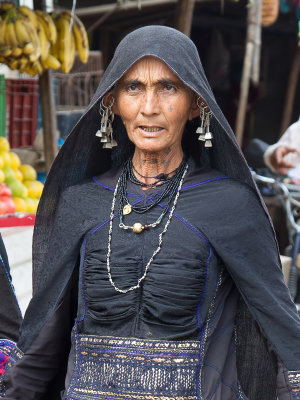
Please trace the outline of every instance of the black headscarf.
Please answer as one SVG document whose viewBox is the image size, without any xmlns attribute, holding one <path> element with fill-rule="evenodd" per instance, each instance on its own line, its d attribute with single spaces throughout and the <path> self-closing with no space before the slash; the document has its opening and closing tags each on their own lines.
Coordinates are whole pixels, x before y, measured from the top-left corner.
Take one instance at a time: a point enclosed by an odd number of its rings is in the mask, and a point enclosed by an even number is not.
<svg viewBox="0 0 300 400">
<path fill-rule="evenodd" d="M 19 345 L 23 351 L 28 350 L 42 327 L 51 316 L 60 296 L 71 276 L 74 265 L 62 269 L 52 262 L 52 252 L 65 255 L 68 251 L 63 240 L 58 241 L 56 236 L 60 221 L 55 218 L 56 209 L 60 206 L 62 192 L 68 187 L 86 179 L 104 172 L 112 167 L 114 162 L 119 162 L 130 154 L 131 149 L 127 142 L 125 129 L 117 117 L 113 127 L 119 145 L 116 151 L 103 150 L 95 134 L 100 125 L 99 105 L 103 96 L 113 88 L 115 84 L 134 63 L 145 56 L 154 56 L 163 61 L 181 80 L 204 100 L 213 114 L 211 129 L 214 135 L 212 150 L 204 149 L 203 144 L 198 142 L 195 133 L 192 147 L 187 143 L 197 164 L 209 163 L 211 167 L 220 171 L 225 175 L 247 184 L 257 190 L 246 162 L 228 123 L 216 102 L 204 72 L 196 47 L 188 37 L 174 29 L 162 26 L 149 26 L 134 31 L 125 37 L 118 46 L 113 57 L 89 106 L 66 140 L 51 168 L 38 209 L 33 242 L 33 285 L 35 296 L 28 310 L 23 327 L 23 332 Z M 244 304 L 241 300 L 239 313 L 241 332 L 245 339 L 239 344 L 241 349 L 239 363 L 247 363 L 247 348 L 252 353 L 254 347 L 242 345 L 251 337 L 251 344 L 255 345 L 259 355 L 257 366 L 251 358 L 252 375 L 239 376 L 245 389 L 248 384 L 246 380 L 255 386 L 255 376 L 261 373 L 259 366 L 264 359 L 264 380 L 274 383 L 276 372 L 274 361 L 268 355 L 267 347 Z M 47 301 L 42 303 L 39 295 L 43 290 L 47 290 Z M 274 392 L 269 398 L 274 400 Z M 261 199 L 261 207 L 265 206 Z"/>
</svg>

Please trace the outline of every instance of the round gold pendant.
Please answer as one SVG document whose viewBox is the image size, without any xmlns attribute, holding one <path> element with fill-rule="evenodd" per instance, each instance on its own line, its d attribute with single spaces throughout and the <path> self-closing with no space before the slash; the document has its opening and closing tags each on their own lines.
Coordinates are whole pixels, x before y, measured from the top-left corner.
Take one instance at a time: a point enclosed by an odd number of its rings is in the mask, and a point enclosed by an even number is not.
<svg viewBox="0 0 300 400">
<path fill-rule="evenodd" d="M 140 223 L 135 223 L 132 227 L 133 232 L 137 233 L 141 233 L 144 229 L 144 226 Z"/>
<path fill-rule="evenodd" d="M 123 208 L 123 215 L 127 215 L 131 213 L 132 209 L 131 205 L 130 204 L 126 204 Z"/>
</svg>

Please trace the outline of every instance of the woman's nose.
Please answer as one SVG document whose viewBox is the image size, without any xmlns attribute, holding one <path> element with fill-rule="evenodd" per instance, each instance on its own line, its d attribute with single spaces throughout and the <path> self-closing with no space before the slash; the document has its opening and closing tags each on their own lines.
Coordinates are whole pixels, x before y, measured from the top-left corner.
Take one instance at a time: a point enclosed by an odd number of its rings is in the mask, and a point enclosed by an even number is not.
<svg viewBox="0 0 300 400">
<path fill-rule="evenodd" d="M 150 90 L 148 91 L 146 91 L 143 97 L 143 98 L 141 106 L 141 112 L 145 115 L 159 114 L 159 101 L 158 97 L 154 91 Z"/>
</svg>

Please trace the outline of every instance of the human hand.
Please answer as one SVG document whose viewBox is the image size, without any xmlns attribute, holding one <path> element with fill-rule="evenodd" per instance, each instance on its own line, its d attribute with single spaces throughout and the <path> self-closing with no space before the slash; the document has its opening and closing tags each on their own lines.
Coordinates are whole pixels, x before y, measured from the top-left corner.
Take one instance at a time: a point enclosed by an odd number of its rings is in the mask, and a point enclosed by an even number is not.
<svg viewBox="0 0 300 400">
<path fill-rule="evenodd" d="M 286 161 L 284 158 L 287 154 L 297 152 L 297 149 L 282 145 L 282 146 L 277 147 L 273 152 L 270 157 L 270 161 L 273 167 L 276 171 L 278 173 L 285 175 L 287 174 L 287 170 L 291 168 L 295 168 L 295 165 L 291 163 Z"/>
</svg>

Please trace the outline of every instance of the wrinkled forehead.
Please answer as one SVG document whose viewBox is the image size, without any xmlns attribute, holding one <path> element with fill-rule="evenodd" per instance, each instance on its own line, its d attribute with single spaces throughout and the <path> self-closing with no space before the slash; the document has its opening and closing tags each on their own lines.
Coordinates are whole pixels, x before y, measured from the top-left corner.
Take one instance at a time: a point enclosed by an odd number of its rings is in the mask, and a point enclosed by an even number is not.
<svg viewBox="0 0 300 400">
<path fill-rule="evenodd" d="M 134 63 L 124 74 L 119 80 L 117 84 L 121 82 L 128 81 L 154 82 L 163 80 L 177 82 L 185 85 L 178 75 L 174 73 L 170 67 L 162 60 L 157 57 L 153 56 L 144 56 Z"/>
</svg>

